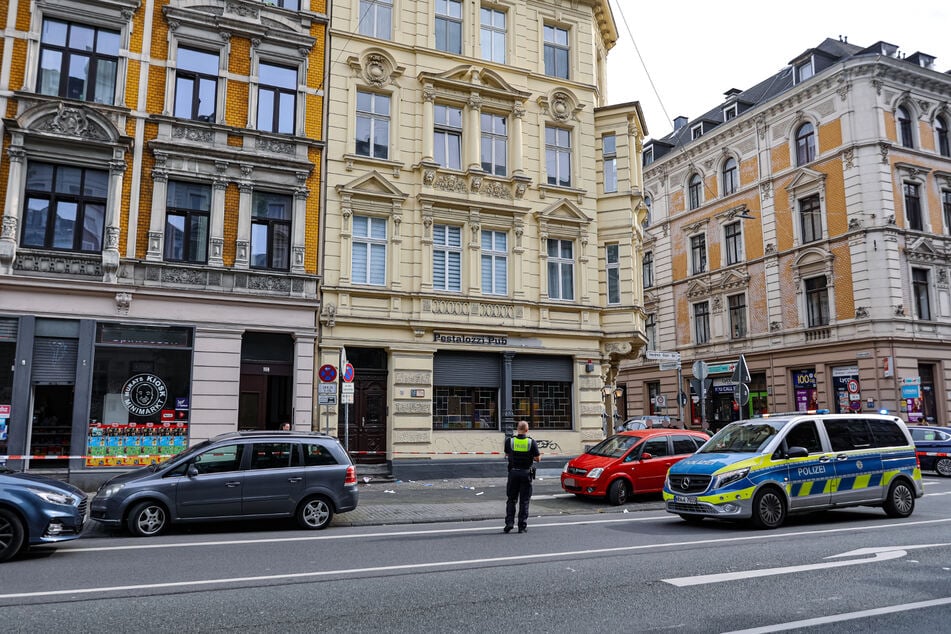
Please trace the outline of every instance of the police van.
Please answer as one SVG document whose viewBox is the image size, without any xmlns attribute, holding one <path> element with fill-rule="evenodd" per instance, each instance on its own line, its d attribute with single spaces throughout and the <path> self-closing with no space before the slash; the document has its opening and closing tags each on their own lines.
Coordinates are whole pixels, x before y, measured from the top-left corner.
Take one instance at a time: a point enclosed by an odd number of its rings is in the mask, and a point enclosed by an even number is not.
<svg viewBox="0 0 951 634">
<path fill-rule="evenodd" d="M 901 418 L 886 415 L 832 414 L 820 410 L 816 412 L 778 415 L 735 422 L 723 428 L 692 455 L 674 464 L 668 472 L 663 493 L 667 511 L 693 524 L 707 518 L 730 520 L 749 519 L 758 528 L 776 528 L 783 524 L 788 514 L 854 506 L 881 506 L 889 517 L 909 517 L 914 510 L 915 500 L 923 495 L 921 475 L 911 435 Z"/>
</svg>

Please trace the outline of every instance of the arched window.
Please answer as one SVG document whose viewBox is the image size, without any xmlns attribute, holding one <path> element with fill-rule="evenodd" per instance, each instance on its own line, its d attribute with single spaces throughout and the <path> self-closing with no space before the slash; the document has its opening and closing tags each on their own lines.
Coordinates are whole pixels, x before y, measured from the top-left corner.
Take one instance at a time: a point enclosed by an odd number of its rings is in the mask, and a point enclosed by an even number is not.
<svg viewBox="0 0 951 634">
<path fill-rule="evenodd" d="M 723 195 L 729 195 L 735 193 L 738 187 L 738 176 L 737 163 L 735 159 L 731 157 L 724 163 L 722 173 L 722 191 Z"/>
<path fill-rule="evenodd" d="M 699 208 L 701 203 L 702 185 L 702 180 L 699 174 L 694 173 L 690 178 L 688 184 L 688 189 L 689 209 L 692 210 Z"/>
<path fill-rule="evenodd" d="M 647 209 L 647 213 L 642 223 L 642 227 L 647 228 L 652 222 L 652 200 L 650 196 L 644 196 L 644 203 Z"/>
<path fill-rule="evenodd" d="M 801 166 L 809 163 L 815 160 L 816 153 L 815 134 L 815 127 L 810 123 L 805 123 L 799 127 L 796 136 L 796 144 L 797 166 Z"/>
<path fill-rule="evenodd" d="M 897 116 L 899 139 L 902 146 L 910 148 L 914 147 L 913 133 L 912 126 L 912 121 L 909 112 L 905 106 L 899 106 L 897 110 Z"/>
<path fill-rule="evenodd" d="M 938 116 L 935 121 L 935 129 L 937 137 L 937 145 L 940 156 L 951 156 L 951 144 L 949 144 L 949 132 L 947 123 L 944 116 Z"/>
</svg>

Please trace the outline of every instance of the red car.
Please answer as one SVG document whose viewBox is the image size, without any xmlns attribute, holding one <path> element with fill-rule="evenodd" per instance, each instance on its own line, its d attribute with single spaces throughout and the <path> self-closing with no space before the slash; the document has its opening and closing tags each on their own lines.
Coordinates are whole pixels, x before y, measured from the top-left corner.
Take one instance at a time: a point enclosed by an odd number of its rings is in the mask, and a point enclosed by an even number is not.
<svg viewBox="0 0 951 634">
<path fill-rule="evenodd" d="M 565 491 L 583 496 L 604 497 L 613 505 L 625 504 L 632 494 L 662 492 L 668 469 L 678 461 L 692 454 L 709 439 L 708 435 L 697 431 L 674 429 L 653 428 L 621 432 L 606 439 L 567 463 L 561 475 L 561 485 Z"/>
</svg>

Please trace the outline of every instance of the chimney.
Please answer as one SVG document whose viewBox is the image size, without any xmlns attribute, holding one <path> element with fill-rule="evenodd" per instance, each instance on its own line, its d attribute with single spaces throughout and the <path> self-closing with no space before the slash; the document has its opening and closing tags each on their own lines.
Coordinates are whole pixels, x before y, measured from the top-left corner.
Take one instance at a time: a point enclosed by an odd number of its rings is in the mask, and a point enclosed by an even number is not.
<svg viewBox="0 0 951 634">
<path fill-rule="evenodd" d="M 678 116 L 674 118 L 674 132 L 682 128 L 686 125 L 688 121 L 687 117 L 683 116 Z"/>
</svg>

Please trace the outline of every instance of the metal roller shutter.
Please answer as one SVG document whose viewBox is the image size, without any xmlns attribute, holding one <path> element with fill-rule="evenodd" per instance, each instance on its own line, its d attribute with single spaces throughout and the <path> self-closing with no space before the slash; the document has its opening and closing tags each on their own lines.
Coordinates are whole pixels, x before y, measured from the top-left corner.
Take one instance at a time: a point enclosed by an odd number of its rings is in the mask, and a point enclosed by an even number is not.
<svg viewBox="0 0 951 634">
<path fill-rule="evenodd" d="M 31 380 L 33 384 L 50 385 L 71 385 L 75 383 L 76 368 L 78 353 L 78 340 L 74 339 L 39 337 L 35 337 L 34 344 Z"/>
<path fill-rule="evenodd" d="M 496 354 L 437 352 L 434 357 L 434 385 L 439 386 L 501 387 L 501 356 Z"/>
<path fill-rule="evenodd" d="M 514 356 L 512 363 L 512 381 L 537 381 L 572 382 L 573 378 L 571 357 L 538 355 L 519 355 Z"/>
<path fill-rule="evenodd" d="M 11 342 L 16 342 L 18 329 L 18 320 L 14 318 L 0 318 L 0 341 Z"/>
</svg>

